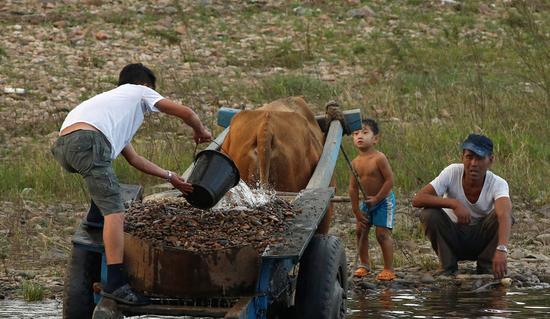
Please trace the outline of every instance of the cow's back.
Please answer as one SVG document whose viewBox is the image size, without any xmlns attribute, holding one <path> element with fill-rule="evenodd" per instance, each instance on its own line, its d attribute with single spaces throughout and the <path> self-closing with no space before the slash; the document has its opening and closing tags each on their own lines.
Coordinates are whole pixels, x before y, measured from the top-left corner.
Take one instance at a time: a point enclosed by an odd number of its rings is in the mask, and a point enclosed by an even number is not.
<svg viewBox="0 0 550 319">
<path fill-rule="evenodd" d="M 322 152 L 323 134 L 318 125 L 312 112 L 305 101 L 297 96 L 274 101 L 255 110 L 249 110 L 243 111 L 236 115 L 231 123 L 230 130 L 223 144 L 222 148 L 235 162 L 241 174 L 241 178 L 250 185 L 261 184 L 268 185 L 280 191 L 291 191 L 295 192 L 305 188 L 314 170 Z"/>
</svg>

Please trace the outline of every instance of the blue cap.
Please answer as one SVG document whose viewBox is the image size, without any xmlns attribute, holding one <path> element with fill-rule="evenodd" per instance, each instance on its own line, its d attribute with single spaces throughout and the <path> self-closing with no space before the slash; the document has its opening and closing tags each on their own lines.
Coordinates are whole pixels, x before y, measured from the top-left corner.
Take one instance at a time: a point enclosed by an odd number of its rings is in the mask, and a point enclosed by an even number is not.
<svg viewBox="0 0 550 319">
<path fill-rule="evenodd" d="M 464 150 L 466 149 L 471 151 L 478 155 L 478 156 L 485 157 L 493 153 L 493 144 L 491 140 L 487 136 L 476 134 L 470 134 L 467 138 L 462 144 L 462 149 Z"/>
</svg>

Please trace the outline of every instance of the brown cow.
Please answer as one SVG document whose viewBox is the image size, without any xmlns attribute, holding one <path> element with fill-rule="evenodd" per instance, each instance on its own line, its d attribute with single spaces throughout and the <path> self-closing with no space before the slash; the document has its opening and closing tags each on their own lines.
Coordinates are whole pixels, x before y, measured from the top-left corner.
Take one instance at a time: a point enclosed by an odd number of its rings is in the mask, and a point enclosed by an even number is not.
<svg viewBox="0 0 550 319">
<path fill-rule="evenodd" d="M 297 192 L 305 188 L 317 164 L 322 152 L 324 140 L 324 136 L 312 112 L 302 97 L 290 97 L 277 100 L 254 110 L 245 110 L 236 115 L 233 119 L 228 133 L 222 146 L 222 150 L 232 158 L 239 169 L 241 178 L 251 186 L 261 185 L 271 187 L 279 191 Z M 323 221 L 319 226 L 318 232 L 327 233 L 333 209 L 329 209 Z"/>
</svg>

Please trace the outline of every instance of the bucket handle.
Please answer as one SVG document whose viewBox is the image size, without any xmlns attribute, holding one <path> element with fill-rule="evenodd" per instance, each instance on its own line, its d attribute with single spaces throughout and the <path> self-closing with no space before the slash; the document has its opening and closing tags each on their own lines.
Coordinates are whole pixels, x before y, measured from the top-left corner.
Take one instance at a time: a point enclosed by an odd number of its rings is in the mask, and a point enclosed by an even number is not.
<svg viewBox="0 0 550 319">
<path fill-rule="evenodd" d="M 220 152 L 223 153 L 230 158 L 229 154 L 228 154 L 225 152 L 220 144 L 214 140 L 211 140 L 211 142 L 215 143 L 219 148 Z M 193 159 L 195 159 L 197 153 L 197 149 L 199 144 L 197 143 L 195 143 L 195 147 L 193 153 Z"/>
</svg>

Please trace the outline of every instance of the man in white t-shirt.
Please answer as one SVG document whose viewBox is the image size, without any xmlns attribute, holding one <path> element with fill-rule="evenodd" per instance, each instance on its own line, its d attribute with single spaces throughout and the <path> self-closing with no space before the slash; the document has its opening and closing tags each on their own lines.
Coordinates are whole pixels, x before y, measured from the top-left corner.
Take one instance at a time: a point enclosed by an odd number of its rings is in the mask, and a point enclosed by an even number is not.
<svg viewBox="0 0 550 319">
<path fill-rule="evenodd" d="M 424 208 L 420 216 L 426 234 L 439 258 L 443 274 L 454 275 L 458 270 L 457 262 L 461 260 L 477 260 L 477 273 L 493 273 L 497 279 L 506 276 L 508 245 L 512 222 L 512 206 L 509 195 L 508 185 L 505 180 L 488 170 L 494 161 L 492 141 L 484 135 L 470 134 L 462 145 L 462 164 L 452 164 L 444 169 L 433 181 L 421 189 L 413 198 L 412 206 Z"/>
<path fill-rule="evenodd" d="M 103 227 L 103 238 L 107 263 L 107 284 L 103 288 L 102 295 L 122 303 L 136 305 L 144 305 L 150 303 L 149 299 L 135 291 L 128 283 L 124 271 L 123 261 L 124 243 L 123 237 L 124 211 L 120 187 L 111 163 L 119 154 L 123 155 L 130 165 L 145 173 L 165 179 L 185 195 L 192 191 L 192 185 L 176 174 L 162 168 L 138 154 L 132 146 L 131 140 L 143 122 L 145 113 L 161 112 L 178 117 L 193 129 L 193 138 L 196 143 L 209 142 L 212 137 L 210 132 L 202 123 L 194 111 L 188 107 L 166 99 L 155 91 L 156 78 L 151 70 L 139 63 L 125 66 L 120 73 L 118 87 L 90 98 L 73 109 L 67 116 L 61 127 L 58 139 L 52 148 L 52 153 L 63 168 L 72 173 L 77 173 L 83 176 L 92 200 L 93 206 L 97 207 L 104 218 L 98 227 Z M 88 215 L 87 222 L 91 222 Z"/>
</svg>

